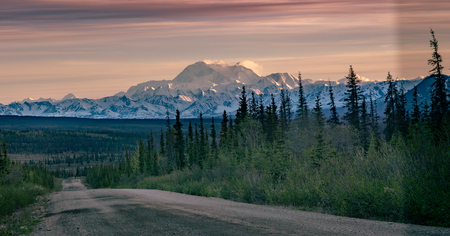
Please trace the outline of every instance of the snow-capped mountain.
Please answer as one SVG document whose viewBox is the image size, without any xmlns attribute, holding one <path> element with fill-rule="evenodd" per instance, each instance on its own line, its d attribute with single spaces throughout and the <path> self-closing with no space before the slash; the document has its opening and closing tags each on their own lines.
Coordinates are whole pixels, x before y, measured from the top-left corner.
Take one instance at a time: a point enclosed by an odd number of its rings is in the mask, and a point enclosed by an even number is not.
<svg viewBox="0 0 450 236">
<path fill-rule="evenodd" d="M 239 97 L 244 86 L 248 92 L 248 98 L 254 91 L 258 100 L 262 97 L 264 104 L 268 105 L 270 98 L 270 94 L 274 94 L 277 101 L 279 100 L 279 93 L 282 88 L 287 90 L 295 107 L 298 100 L 298 78 L 288 73 L 275 73 L 265 76 L 259 76 L 250 69 L 238 63 L 230 66 L 222 61 L 212 63 L 201 61 L 188 66 L 172 80 L 152 81 L 145 82 L 131 87 L 125 92 L 120 92 L 115 95 L 98 99 L 79 98 L 72 94 L 68 94 L 62 100 L 46 99 L 32 100 L 31 98 L 5 105 L 0 104 L 0 115 L 39 116 L 65 117 L 102 118 L 165 118 L 167 108 L 170 114 L 174 114 L 176 109 L 179 109 L 183 118 L 197 118 L 201 112 L 205 116 L 220 116 L 224 110 L 233 114 L 238 107 Z M 328 82 L 303 79 L 302 82 L 309 107 L 313 107 L 316 97 L 319 96 L 325 110 L 329 101 L 329 87 Z M 371 92 L 374 99 L 384 98 L 387 88 L 387 82 L 372 82 L 366 78 L 360 77 L 363 82 L 360 87 L 367 98 Z M 337 106 L 342 106 L 346 89 L 345 79 L 337 82 L 332 82 Z M 412 80 L 400 80 L 396 82 L 399 87 L 403 87 L 405 92 L 410 90 L 422 81 L 428 81 L 430 78 L 419 78 Z"/>
</svg>

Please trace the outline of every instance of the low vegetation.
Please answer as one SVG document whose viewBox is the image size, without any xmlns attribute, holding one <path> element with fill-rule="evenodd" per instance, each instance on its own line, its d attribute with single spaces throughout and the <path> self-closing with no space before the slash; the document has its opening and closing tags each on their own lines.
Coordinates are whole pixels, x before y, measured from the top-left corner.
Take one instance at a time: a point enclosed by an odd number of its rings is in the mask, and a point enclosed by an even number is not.
<svg viewBox="0 0 450 236">
<path fill-rule="evenodd" d="M 54 188 L 54 178 L 52 173 L 44 167 L 36 165 L 30 166 L 26 164 L 12 162 L 7 155 L 7 148 L 4 142 L 0 150 L 0 231 L 1 235 L 13 235 L 17 233 L 25 233 L 30 232 L 31 226 L 38 222 L 38 219 L 34 218 L 30 212 L 26 210 L 20 210 L 37 201 L 39 196 L 41 196 L 50 191 Z"/>
</svg>

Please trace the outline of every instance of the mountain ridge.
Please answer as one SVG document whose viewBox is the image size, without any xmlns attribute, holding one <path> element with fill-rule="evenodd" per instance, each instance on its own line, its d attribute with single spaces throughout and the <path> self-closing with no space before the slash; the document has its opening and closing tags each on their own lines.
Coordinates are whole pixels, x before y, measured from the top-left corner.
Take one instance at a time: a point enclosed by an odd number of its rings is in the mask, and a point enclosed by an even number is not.
<svg viewBox="0 0 450 236">
<path fill-rule="evenodd" d="M 264 104 L 268 105 L 270 98 L 270 94 L 274 94 L 277 101 L 279 100 L 279 93 L 281 89 L 286 89 L 295 108 L 298 98 L 298 78 L 288 73 L 273 73 L 266 76 L 260 76 L 250 69 L 237 63 L 231 66 L 221 61 L 214 63 L 207 63 L 203 60 L 188 66 L 172 80 L 148 81 L 132 86 L 125 92 L 119 92 L 114 95 L 98 99 L 79 98 L 72 94 L 68 94 L 61 100 L 48 99 L 38 100 L 26 99 L 20 102 L 16 102 L 6 105 L 0 104 L 0 115 L 37 116 L 95 118 L 134 119 L 165 118 L 167 109 L 172 116 L 178 108 L 182 118 L 196 118 L 201 112 L 205 117 L 220 116 L 225 110 L 232 115 L 238 107 L 239 99 L 243 86 L 246 86 L 248 93 L 254 92 L 261 95 Z M 319 95 L 325 109 L 329 100 L 328 89 L 328 81 L 318 81 L 314 82 L 308 79 L 301 79 L 309 107 L 313 107 L 315 99 Z M 387 82 L 371 82 L 361 76 L 364 81 L 361 85 L 362 92 L 367 98 L 371 90 L 375 100 L 383 97 L 387 89 Z M 337 106 L 342 108 L 344 95 L 346 90 L 345 83 L 332 82 Z M 399 80 L 395 82 L 408 91 L 429 77 L 410 80 Z"/>
</svg>

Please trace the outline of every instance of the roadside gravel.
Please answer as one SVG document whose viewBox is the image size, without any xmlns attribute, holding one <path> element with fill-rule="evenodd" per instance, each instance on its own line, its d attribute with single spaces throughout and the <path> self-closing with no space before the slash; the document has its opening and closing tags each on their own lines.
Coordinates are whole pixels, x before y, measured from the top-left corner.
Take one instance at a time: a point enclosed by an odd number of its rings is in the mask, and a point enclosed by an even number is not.
<svg viewBox="0 0 450 236">
<path fill-rule="evenodd" d="M 50 196 L 50 204 L 46 213 L 31 235 L 200 235 L 344 235 L 450 235 L 450 229 L 349 218 L 316 213 L 284 209 L 277 207 L 239 203 L 222 199 L 193 196 L 157 190 L 123 189 L 88 189 L 77 179 L 68 179 L 63 181 L 63 190 Z"/>
</svg>

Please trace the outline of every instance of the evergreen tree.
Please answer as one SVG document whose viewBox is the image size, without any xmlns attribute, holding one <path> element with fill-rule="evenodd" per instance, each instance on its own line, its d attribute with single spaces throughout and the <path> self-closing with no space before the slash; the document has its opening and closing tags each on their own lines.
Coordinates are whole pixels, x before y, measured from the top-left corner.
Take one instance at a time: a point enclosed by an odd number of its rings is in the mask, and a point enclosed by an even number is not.
<svg viewBox="0 0 450 236">
<path fill-rule="evenodd" d="M 169 111 L 167 107 L 166 118 L 166 148 L 167 168 L 168 168 L 167 171 L 170 172 L 172 171 L 175 166 L 175 159 L 173 153 L 174 149 L 173 142 L 173 134 L 170 120 Z"/>
<path fill-rule="evenodd" d="M 241 95 L 239 98 L 239 107 L 236 113 L 236 117 L 235 121 L 236 125 L 237 125 L 243 121 L 245 120 L 248 115 L 247 100 L 245 86 L 243 86 L 242 90 Z"/>
<path fill-rule="evenodd" d="M 200 136 L 198 130 L 198 126 L 196 122 L 195 124 L 194 141 L 194 146 L 193 157 L 191 163 L 191 165 L 199 165 L 200 167 L 199 160 L 199 152 L 200 140 Z"/>
<path fill-rule="evenodd" d="M 165 147 L 164 134 L 162 129 L 161 127 L 160 142 L 160 147 L 159 152 L 160 150 L 160 155 L 165 156 Z"/>
<path fill-rule="evenodd" d="M 420 122 L 421 118 L 420 108 L 418 102 L 418 97 L 417 86 L 414 87 L 413 98 L 412 103 L 413 111 L 411 115 L 411 121 L 413 125 L 417 124 Z"/>
<path fill-rule="evenodd" d="M 176 165 L 177 169 L 182 170 L 186 164 L 185 159 L 185 145 L 183 135 L 182 127 L 183 125 L 180 120 L 180 112 L 177 108 L 176 113 L 176 121 L 174 125 L 175 135 L 175 143 L 174 148 L 176 160 Z"/>
<path fill-rule="evenodd" d="M 252 96 L 250 103 L 250 115 L 252 119 L 257 119 L 258 113 L 258 104 L 255 97 L 255 92 L 254 94 L 253 90 L 251 94 Z"/>
<path fill-rule="evenodd" d="M 202 168 L 203 168 L 204 160 L 205 162 L 207 156 L 206 144 L 207 140 L 205 138 L 205 131 L 203 122 L 202 113 L 200 113 L 200 124 L 199 131 L 200 141 L 198 145 L 198 150 L 199 154 L 198 157 L 198 162 L 197 164 Z"/>
<path fill-rule="evenodd" d="M 151 131 L 148 142 L 147 149 L 147 157 L 148 163 L 147 168 L 148 168 L 147 172 L 151 175 L 155 176 L 158 175 L 158 158 L 157 153 L 154 146 L 154 138 L 153 131 Z"/>
<path fill-rule="evenodd" d="M 405 136 L 406 136 L 406 134 L 408 126 L 408 116 L 406 108 L 406 97 L 403 88 L 401 88 L 398 95 L 397 106 L 397 112 L 396 117 L 397 115 L 397 120 L 396 122 L 398 131 Z"/>
<path fill-rule="evenodd" d="M 195 151 L 194 146 L 195 148 L 194 139 L 194 134 L 191 122 L 189 121 L 188 133 L 187 138 L 187 144 L 188 154 L 189 160 L 188 161 L 191 166 L 193 163 Z"/>
<path fill-rule="evenodd" d="M 140 173 L 144 173 L 144 165 L 146 158 L 146 152 L 144 144 L 142 140 L 142 138 L 141 137 L 139 143 L 138 147 L 138 151 L 139 167 L 139 171 Z"/>
<path fill-rule="evenodd" d="M 266 123 L 265 122 L 265 112 L 263 100 L 263 96 L 264 95 L 260 94 L 259 105 L 258 114 L 258 118 L 257 118 L 261 123 L 262 124 Z"/>
<path fill-rule="evenodd" d="M 351 65 L 350 66 L 349 73 L 347 77 L 347 82 L 346 86 L 348 90 L 345 92 L 344 105 L 348 109 L 344 115 L 344 119 L 348 122 L 348 124 L 358 130 L 360 129 L 360 120 L 359 113 L 360 109 L 359 105 L 359 101 L 361 98 L 360 89 L 359 85 L 360 81 L 357 77 Z"/>
<path fill-rule="evenodd" d="M 219 135 L 220 139 L 219 142 L 220 148 L 222 148 L 226 147 L 226 144 L 228 140 L 228 119 L 226 111 L 224 109 L 224 112 L 222 116 L 221 127 Z"/>
<path fill-rule="evenodd" d="M 320 99 L 320 96 L 317 96 L 315 102 L 315 107 L 313 108 L 313 112 L 317 125 L 319 129 L 323 129 L 324 127 L 325 122 L 325 118 L 324 114 L 322 110 Z"/>
<path fill-rule="evenodd" d="M 384 122 L 386 125 L 384 132 L 385 136 L 385 139 L 389 141 L 391 139 L 392 135 L 396 133 L 397 131 L 397 123 L 396 125 L 397 118 L 396 120 L 397 115 L 398 93 L 395 82 L 394 82 L 390 73 L 388 72 L 387 80 L 388 86 L 388 88 L 385 99 L 385 103 L 386 105 L 384 113 L 385 115 Z"/>
<path fill-rule="evenodd" d="M 323 136 L 324 130 L 325 118 L 324 114 L 322 110 L 322 106 L 320 100 L 320 96 L 317 96 L 315 102 L 315 106 L 313 109 L 313 114 L 318 128 L 317 129 L 315 136 L 317 144 L 314 150 L 314 158 L 312 163 L 314 167 L 320 167 L 323 156 L 325 144 L 325 141 Z"/>
<path fill-rule="evenodd" d="M 11 169 L 11 159 L 8 157 L 7 152 L 7 147 L 5 142 L 3 142 L 0 147 L 0 182 L 2 177 L 8 174 L 10 174 L 9 173 Z"/>
<path fill-rule="evenodd" d="M 330 80 L 329 83 L 329 89 L 330 101 L 328 104 L 330 107 L 330 119 L 328 119 L 328 123 L 333 125 L 337 125 L 340 123 L 339 120 L 339 116 L 337 112 L 337 109 L 335 105 L 333 89 L 331 82 Z"/>
<path fill-rule="evenodd" d="M 372 92 L 371 90 L 370 93 L 370 121 L 371 131 L 374 133 L 375 137 L 378 137 L 379 131 L 379 115 L 378 115 L 376 102 L 373 101 Z"/>
<path fill-rule="evenodd" d="M 299 82 L 299 99 L 297 111 L 297 118 L 306 118 L 307 116 L 308 109 L 306 100 L 303 89 L 301 78 L 301 74 L 300 71 L 298 76 Z"/>
<path fill-rule="evenodd" d="M 370 122 L 369 116 L 367 113 L 366 99 L 364 95 L 361 103 L 360 114 L 361 121 L 360 119 L 360 134 L 362 147 L 366 150 L 367 150 L 369 146 L 370 136 L 369 128 Z"/>
<path fill-rule="evenodd" d="M 286 104 L 285 109 L 287 120 L 287 124 L 289 125 L 292 119 L 292 107 L 291 100 L 290 96 L 289 91 L 286 91 L 286 95 L 285 93 L 286 99 Z"/>
<path fill-rule="evenodd" d="M 271 94 L 271 103 L 266 109 L 266 113 L 267 121 L 265 125 L 265 129 L 269 142 L 271 142 L 276 139 L 276 132 L 278 124 L 279 124 L 277 112 L 277 108 L 273 94 Z"/>
<path fill-rule="evenodd" d="M 432 58 L 428 60 L 428 64 L 434 67 L 430 71 L 435 80 L 432 85 L 431 96 L 431 118 L 437 130 L 439 130 L 444 116 L 447 114 L 449 107 L 449 103 L 447 99 L 449 93 L 446 86 L 446 80 L 442 74 L 443 66 L 441 65 L 442 61 L 442 57 L 438 52 L 438 42 L 435 37 L 434 32 L 431 28 L 430 32 L 432 36 L 432 40 L 430 40 L 430 45 L 433 49 Z"/>
<path fill-rule="evenodd" d="M 288 103 L 287 98 L 286 92 L 284 88 L 285 87 L 283 87 L 280 92 L 280 99 L 279 116 L 281 124 L 281 127 L 286 131 L 288 127 L 288 120 L 287 101 Z"/>
<path fill-rule="evenodd" d="M 215 159 L 217 159 L 218 155 L 218 149 L 216 139 L 216 132 L 214 122 L 214 117 L 212 117 L 211 134 L 211 151 L 214 158 Z"/>
</svg>

